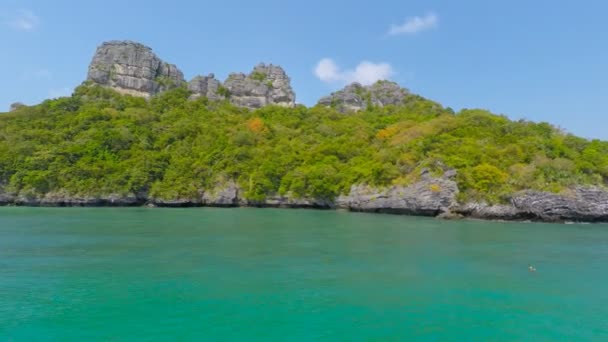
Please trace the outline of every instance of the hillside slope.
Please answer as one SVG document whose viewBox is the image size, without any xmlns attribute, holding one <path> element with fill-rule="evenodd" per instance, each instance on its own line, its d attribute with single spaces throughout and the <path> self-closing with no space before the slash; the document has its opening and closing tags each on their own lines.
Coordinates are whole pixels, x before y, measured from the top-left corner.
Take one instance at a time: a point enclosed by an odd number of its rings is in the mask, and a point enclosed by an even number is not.
<svg viewBox="0 0 608 342">
<path fill-rule="evenodd" d="M 205 97 L 189 101 L 190 91 L 179 87 L 146 100 L 118 93 L 95 85 L 82 85 L 70 97 L 48 100 L 37 106 L 22 107 L 0 117 L 0 203 L 63 205 L 139 204 L 176 205 L 259 205 L 331 207 L 342 206 L 357 210 L 381 211 L 436 215 L 449 212 L 482 217 L 605 220 L 603 189 L 608 179 L 608 142 L 587 140 L 564 133 L 548 124 L 516 121 L 481 110 L 466 110 L 456 113 L 422 97 L 409 94 L 404 106 L 369 107 L 359 112 L 344 114 L 335 109 L 319 106 L 313 108 L 269 106 L 253 111 L 236 107 L 227 102 L 209 102 Z M 512 212 L 513 207 L 522 195 L 535 194 L 572 202 L 574 213 L 542 215 L 531 210 Z M 599 197 L 591 198 L 601 207 L 589 209 L 588 217 L 580 217 L 581 202 L 590 191 Z M 492 215 L 482 213 L 493 209 Z"/>
</svg>

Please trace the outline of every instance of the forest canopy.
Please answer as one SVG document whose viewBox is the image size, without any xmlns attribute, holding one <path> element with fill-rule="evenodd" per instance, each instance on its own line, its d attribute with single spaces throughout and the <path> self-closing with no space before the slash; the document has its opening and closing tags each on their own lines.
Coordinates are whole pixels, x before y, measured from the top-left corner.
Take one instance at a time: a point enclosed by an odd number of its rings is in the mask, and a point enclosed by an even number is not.
<svg viewBox="0 0 608 342">
<path fill-rule="evenodd" d="M 345 114 L 324 106 L 287 108 L 271 106 L 252 111 L 234 106 L 226 102 L 211 102 L 204 98 L 188 100 L 190 93 L 183 88 L 171 90 L 147 100 L 117 93 L 99 86 L 84 85 L 77 88 L 72 96 L 47 101 L 35 106 L 20 107 L 13 112 L 0 115 L 0 190 L 39 195 L 60 191 L 76 195 L 130 194 L 144 192 L 155 198 L 172 199 L 197 196 L 201 189 L 212 188 L 222 181 L 235 180 L 240 186 L 246 199 L 261 200 L 270 195 L 289 193 L 297 197 L 333 198 L 348 191 L 353 184 L 365 184 L 378 187 L 410 184 L 418 180 L 424 167 L 437 175 L 447 167 L 456 169 L 461 200 L 483 200 L 493 203 L 507 201 L 509 194 L 525 189 L 559 192 L 581 184 L 605 185 L 608 180 L 608 142 L 585 139 L 568 134 L 548 124 L 521 120 L 516 121 L 482 110 L 463 110 L 458 113 L 417 95 L 409 95 L 403 106 L 370 107 L 363 111 Z"/>
</svg>

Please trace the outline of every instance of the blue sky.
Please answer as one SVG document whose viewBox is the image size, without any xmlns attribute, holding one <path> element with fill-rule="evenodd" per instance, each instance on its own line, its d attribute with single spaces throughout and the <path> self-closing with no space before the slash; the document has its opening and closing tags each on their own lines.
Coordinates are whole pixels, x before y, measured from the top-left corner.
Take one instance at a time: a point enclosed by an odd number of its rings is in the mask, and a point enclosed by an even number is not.
<svg viewBox="0 0 608 342">
<path fill-rule="evenodd" d="M 139 41 L 152 47 L 159 57 L 178 66 L 188 79 L 198 74 L 214 73 L 221 81 L 232 71 L 248 71 L 259 62 L 269 62 L 283 66 L 291 78 L 298 102 L 311 105 L 319 98 L 353 80 L 367 81 L 388 77 L 414 92 L 453 108 L 484 108 L 516 119 L 523 118 L 536 121 L 547 121 L 578 135 L 590 138 L 608 139 L 608 111 L 605 106 L 608 95 L 608 19 L 608 1 L 522 1 L 453 1 L 448 0 L 406 1 L 300 1 L 258 0 L 254 1 L 134 0 L 73 1 L 59 0 L 3 0 L 0 4 L 0 38 L 3 43 L 0 63 L 3 67 L 0 83 L 0 109 L 7 109 L 10 103 L 17 101 L 34 104 L 46 98 L 64 95 L 85 79 L 88 65 L 96 48 L 103 40 L 126 39 Z"/>
</svg>

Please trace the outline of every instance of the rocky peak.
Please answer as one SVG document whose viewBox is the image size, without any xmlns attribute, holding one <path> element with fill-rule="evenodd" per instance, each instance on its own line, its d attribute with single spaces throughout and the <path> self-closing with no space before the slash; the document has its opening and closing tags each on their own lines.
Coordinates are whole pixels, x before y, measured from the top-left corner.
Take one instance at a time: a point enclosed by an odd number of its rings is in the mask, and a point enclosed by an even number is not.
<svg viewBox="0 0 608 342">
<path fill-rule="evenodd" d="M 295 93 L 291 87 L 289 78 L 280 66 L 259 64 L 253 70 L 250 74 L 236 73 L 230 74 L 224 85 L 229 95 L 230 101 L 235 105 L 254 109 L 269 105 L 279 105 L 292 108 L 295 104 Z"/>
<path fill-rule="evenodd" d="M 11 112 L 15 111 L 20 108 L 25 107 L 24 103 L 16 102 L 10 105 L 9 112 Z"/>
<path fill-rule="evenodd" d="M 175 65 L 164 62 L 154 54 L 151 48 L 136 42 L 128 41 L 108 41 L 98 47 L 89 67 L 88 80 L 113 89 L 124 94 L 145 97 L 149 97 L 162 91 L 181 86 L 184 82 L 183 74 Z"/>
<path fill-rule="evenodd" d="M 164 62 L 148 47 L 140 43 L 129 41 L 109 41 L 101 44 L 97 49 L 88 70 L 88 81 L 113 89 L 121 93 L 148 98 L 163 91 L 186 85 L 192 93 L 191 99 L 205 97 L 211 100 L 223 100 L 227 98 L 235 105 L 252 109 L 259 108 L 268 105 L 278 105 L 288 107 L 295 107 L 295 94 L 290 83 L 290 79 L 280 66 L 269 64 L 258 64 L 250 74 L 238 73 L 231 73 L 223 85 L 212 73 L 206 76 L 197 76 L 186 84 L 182 73 L 175 65 Z"/>
<path fill-rule="evenodd" d="M 192 93 L 190 99 L 195 99 L 199 97 L 205 97 L 211 100 L 221 100 L 225 98 L 220 90 L 222 86 L 220 81 L 216 79 L 214 74 L 210 74 L 207 76 L 197 76 L 192 79 L 188 84 L 188 88 Z"/>
<path fill-rule="evenodd" d="M 369 106 L 376 106 L 381 107 L 389 105 L 398 105 L 403 103 L 410 91 L 401 87 L 397 83 L 389 81 L 379 81 L 369 86 L 364 86 L 356 82 L 346 86 L 345 88 L 320 99 L 318 103 L 320 105 L 334 107 L 343 112 L 363 110 Z"/>
</svg>

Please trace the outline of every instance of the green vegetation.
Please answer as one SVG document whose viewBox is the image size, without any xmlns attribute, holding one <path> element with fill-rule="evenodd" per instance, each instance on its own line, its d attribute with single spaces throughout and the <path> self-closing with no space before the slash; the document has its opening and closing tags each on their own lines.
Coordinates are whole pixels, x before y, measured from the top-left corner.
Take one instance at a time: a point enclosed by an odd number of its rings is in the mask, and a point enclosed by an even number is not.
<svg viewBox="0 0 608 342">
<path fill-rule="evenodd" d="M 229 98 L 230 96 L 230 91 L 226 88 L 224 86 L 220 85 L 217 90 L 217 94 L 225 98 Z"/>
<path fill-rule="evenodd" d="M 351 114 L 342 114 L 331 108 L 299 106 L 295 108 L 268 107 L 254 111 L 234 107 L 227 102 L 211 102 L 204 98 L 188 102 L 189 92 L 183 88 L 171 90 L 149 100 L 123 95 L 97 86 L 80 86 L 71 97 L 45 101 L 39 105 L 20 108 L 14 112 L 0 116 L 0 189 L 34 195 L 60 191 L 75 195 L 123 194 L 146 192 L 161 198 L 190 198 L 224 180 L 233 179 L 239 183 L 247 199 L 260 200 L 269 194 L 290 192 L 297 196 L 333 197 L 348 191 L 351 185 L 362 183 L 378 186 L 415 183 L 424 167 L 437 175 L 447 167 L 458 169 L 457 179 L 463 200 L 505 201 L 507 195 L 522 189 L 534 189 L 558 192 L 577 184 L 605 185 L 608 180 L 608 142 L 587 140 L 564 133 L 548 124 L 516 121 L 481 110 L 465 110 L 455 113 L 419 96 L 411 95 L 404 106 L 377 108 Z"/>
<path fill-rule="evenodd" d="M 175 86 L 175 81 L 168 77 L 164 76 L 158 76 L 157 78 L 156 76 L 155 82 L 159 84 L 161 87 L 162 88 L 167 89 L 171 88 Z"/>
<path fill-rule="evenodd" d="M 263 73 L 258 71 L 253 71 L 255 72 L 251 73 L 249 77 L 254 80 L 260 81 L 261 82 L 265 80 L 266 78 L 266 74 Z"/>
</svg>

